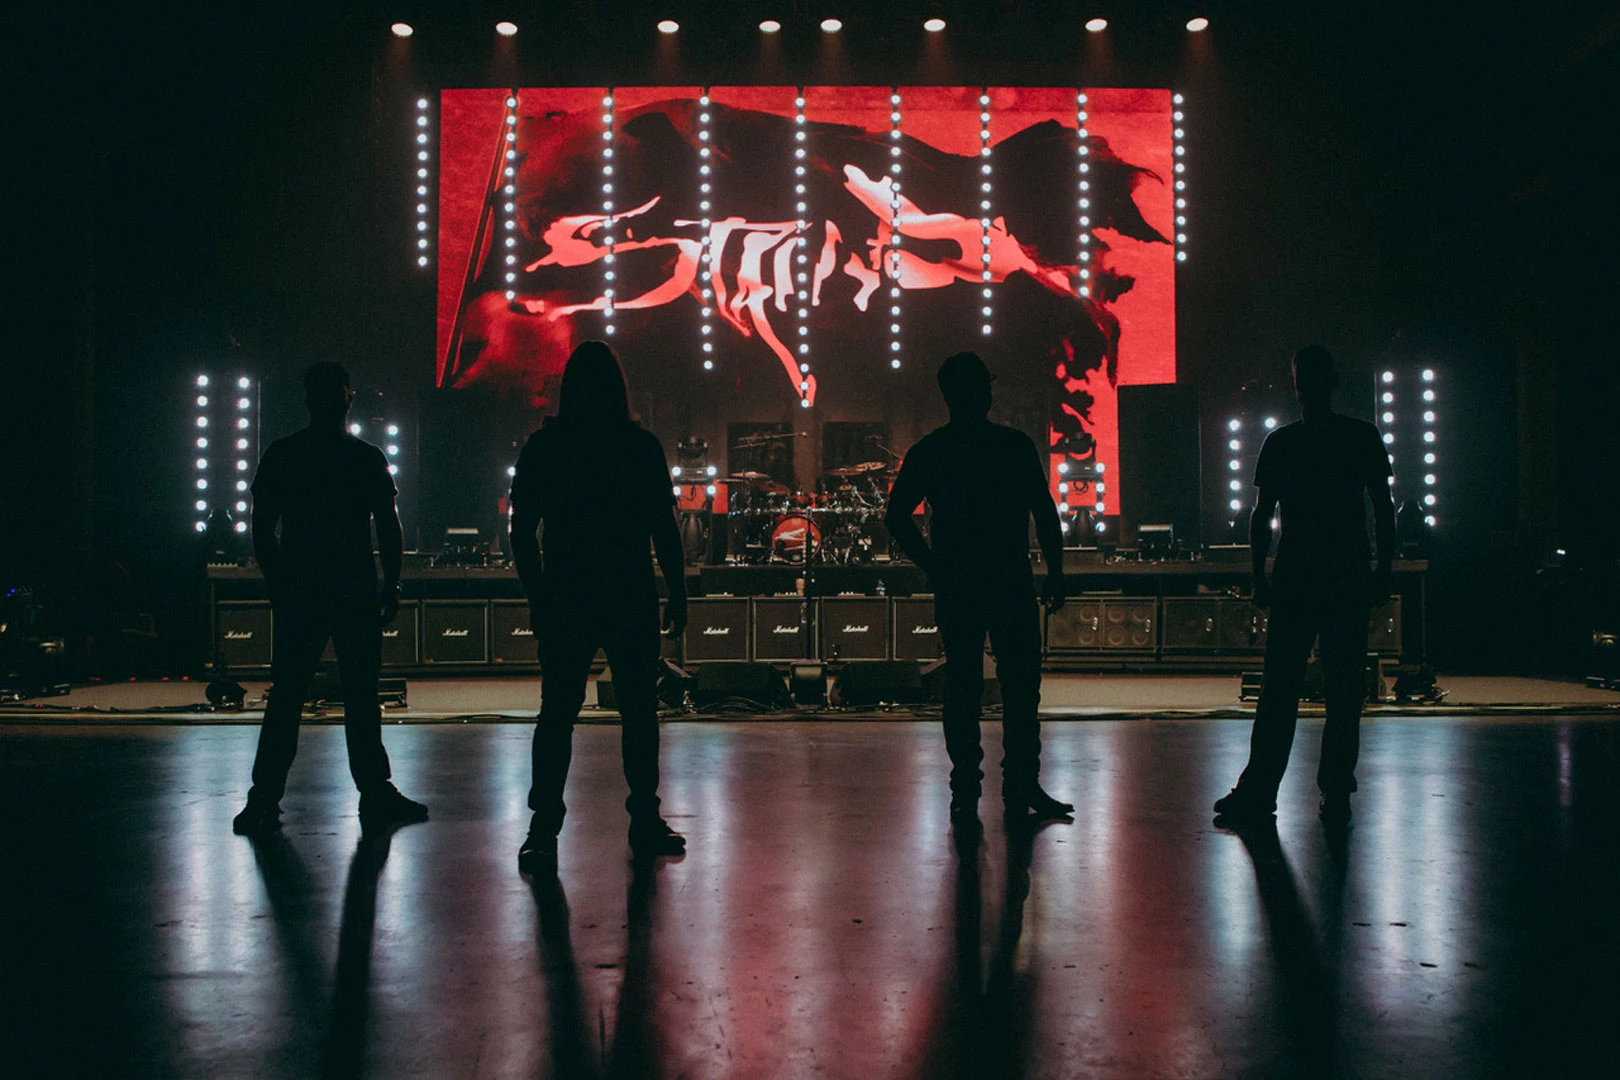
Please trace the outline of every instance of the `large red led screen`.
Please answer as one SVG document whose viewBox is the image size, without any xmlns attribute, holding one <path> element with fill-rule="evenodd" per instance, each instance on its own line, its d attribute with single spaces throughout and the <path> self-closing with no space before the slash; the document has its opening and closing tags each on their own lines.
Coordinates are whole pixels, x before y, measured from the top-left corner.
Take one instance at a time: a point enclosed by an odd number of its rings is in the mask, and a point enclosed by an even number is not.
<svg viewBox="0 0 1620 1080">
<path fill-rule="evenodd" d="M 980 351 L 995 372 L 1005 417 L 1051 444 L 1054 489 L 1071 505 L 1115 507 L 1130 464 L 1118 462 L 1117 386 L 1176 381 L 1172 101 L 1168 90 L 921 87 L 599 87 L 447 90 L 441 96 L 436 385 L 446 391 L 480 387 L 542 413 L 553 400 L 566 356 L 580 340 L 606 337 L 622 356 L 643 416 L 668 442 L 723 419 L 887 421 L 900 448 L 943 416 L 931 379 L 940 359 L 963 348 Z"/>
</svg>

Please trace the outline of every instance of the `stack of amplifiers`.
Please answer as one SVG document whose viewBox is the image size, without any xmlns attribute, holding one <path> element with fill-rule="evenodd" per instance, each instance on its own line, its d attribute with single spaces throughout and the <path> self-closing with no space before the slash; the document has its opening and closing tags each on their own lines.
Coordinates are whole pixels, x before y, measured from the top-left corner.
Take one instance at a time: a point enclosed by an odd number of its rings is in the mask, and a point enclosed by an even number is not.
<svg viewBox="0 0 1620 1080">
<path fill-rule="evenodd" d="M 1158 647 L 1157 597 L 1098 597 L 1070 597 L 1062 609 L 1047 616 L 1046 645 L 1048 652 L 1053 654 L 1149 655 L 1153 655 Z"/>
<path fill-rule="evenodd" d="M 242 672 L 269 671 L 274 655 L 273 638 L 274 617 L 270 604 L 265 601 L 242 601 L 217 604 L 214 625 L 215 670 L 222 672 L 233 671 Z M 382 629 L 381 660 L 384 669 L 397 670 L 419 667 L 419 602 L 402 601 L 395 620 Z M 329 639 L 322 656 L 322 662 L 336 661 L 335 647 Z"/>
<path fill-rule="evenodd" d="M 764 597 L 706 597 L 689 600 L 689 617 L 684 639 L 683 663 L 690 666 L 719 662 L 763 661 L 783 663 L 798 660 L 844 661 L 892 659 L 926 661 L 942 655 L 932 596 L 921 596 L 893 599 L 883 596 L 845 596 L 811 599 L 789 595 Z"/>
</svg>

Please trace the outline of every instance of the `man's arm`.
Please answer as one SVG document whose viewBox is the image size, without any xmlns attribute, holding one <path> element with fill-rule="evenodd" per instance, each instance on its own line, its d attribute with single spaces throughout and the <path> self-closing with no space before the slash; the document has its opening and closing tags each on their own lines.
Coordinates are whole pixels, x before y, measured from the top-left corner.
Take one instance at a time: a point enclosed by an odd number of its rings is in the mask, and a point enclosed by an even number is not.
<svg viewBox="0 0 1620 1080">
<path fill-rule="evenodd" d="M 525 445 L 515 468 L 509 495 L 509 543 L 514 565 L 532 609 L 542 600 L 544 591 L 543 568 L 538 532 L 542 517 L 537 493 L 532 489 L 535 466 L 531 454 L 531 444 Z"/>
<path fill-rule="evenodd" d="M 279 504 L 271 495 L 256 495 L 253 500 L 252 513 L 252 541 L 255 558 L 273 595 L 281 584 L 282 552 L 276 531 L 282 512 Z"/>
<path fill-rule="evenodd" d="M 890 535 L 903 553 L 933 578 L 937 569 L 933 551 L 915 522 L 913 513 L 924 497 L 914 457 L 908 455 L 902 466 L 890 493 L 885 523 Z"/>
<path fill-rule="evenodd" d="M 379 554 L 383 572 L 383 581 L 380 616 L 383 626 L 392 623 L 398 612 L 400 597 L 400 580 L 403 556 L 403 531 L 397 508 L 397 496 L 390 494 L 385 503 L 373 509 Z"/>
<path fill-rule="evenodd" d="M 1391 586 L 1392 568 L 1396 546 L 1395 511 L 1388 481 L 1382 478 L 1368 487 L 1368 492 L 1371 499 L 1374 518 L 1377 574 L 1374 581 L 1375 598 L 1381 601 L 1388 597 Z"/>
<path fill-rule="evenodd" d="M 652 517 L 651 533 L 656 559 L 666 584 L 667 598 L 662 629 L 666 636 L 673 639 L 683 632 L 687 619 L 687 606 L 684 571 L 685 567 L 684 554 L 675 507 L 661 507 Z"/>
<path fill-rule="evenodd" d="M 1041 463 L 1039 451 L 1035 450 L 1030 473 L 1031 503 L 1030 510 L 1034 520 L 1037 540 L 1046 568 L 1042 592 L 1045 605 L 1049 611 L 1056 611 L 1062 607 L 1066 599 L 1066 585 L 1063 561 L 1063 541 L 1060 518 L 1047 484 L 1047 479 Z"/>
<path fill-rule="evenodd" d="M 1269 607 L 1271 596 L 1270 583 L 1267 577 L 1267 560 L 1270 554 L 1273 539 L 1272 522 L 1278 501 L 1275 492 L 1261 487 L 1250 517 L 1250 543 L 1253 602 L 1261 608 Z"/>
</svg>

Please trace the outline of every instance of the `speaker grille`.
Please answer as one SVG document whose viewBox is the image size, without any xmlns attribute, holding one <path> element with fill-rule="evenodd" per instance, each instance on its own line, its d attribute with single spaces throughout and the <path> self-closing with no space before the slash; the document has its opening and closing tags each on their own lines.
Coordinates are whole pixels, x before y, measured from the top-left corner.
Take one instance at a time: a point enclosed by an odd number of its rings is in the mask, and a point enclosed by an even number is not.
<svg viewBox="0 0 1620 1080">
<path fill-rule="evenodd" d="M 828 598 L 820 602 L 819 620 L 822 658 L 828 660 L 879 660 L 888 658 L 890 631 L 889 601 L 885 598 Z"/>
<path fill-rule="evenodd" d="M 939 658 L 943 652 L 933 599 L 929 596 L 905 599 L 896 599 L 893 603 L 895 633 L 894 655 L 897 660 L 929 660 Z"/>
<path fill-rule="evenodd" d="M 424 664 L 483 664 L 488 662 L 488 603 L 483 601 L 426 601 L 422 609 L 422 659 Z"/>
<path fill-rule="evenodd" d="M 496 664 L 535 664 L 538 660 L 536 643 L 531 624 L 529 608 L 526 601 L 494 601 L 491 605 L 491 661 Z"/>
<path fill-rule="evenodd" d="M 802 622 L 807 616 L 805 604 L 796 598 L 756 598 L 753 602 L 753 636 L 754 658 L 758 660 L 790 660 L 811 658 L 812 640 Z"/>
<path fill-rule="evenodd" d="M 1218 647 L 1220 602 L 1216 600 L 1186 599 L 1166 599 L 1163 604 L 1163 645 L 1166 650 L 1187 651 L 1213 651 Z"/>
<path fill-rule="evenodd" d="M 272 658 L 273 616 L 268 601 L 219 603 L 216 608 L 215 631 L 215 662 L 223 670 L 265 669 L 270 666 Z"/>
<path fill-rule="evenodd" d="M 748 660 L 749 643 L 748 624 L 749 600 L 742 598 L 702 598 L 689 601 L 689 618 L 684 637 L 686 662 Z"/>
</svg>

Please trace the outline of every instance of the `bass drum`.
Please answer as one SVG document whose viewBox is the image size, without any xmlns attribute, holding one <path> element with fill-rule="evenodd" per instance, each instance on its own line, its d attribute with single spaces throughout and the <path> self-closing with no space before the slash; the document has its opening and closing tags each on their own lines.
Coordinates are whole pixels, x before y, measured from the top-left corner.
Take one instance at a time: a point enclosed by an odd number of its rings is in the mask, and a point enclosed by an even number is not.
<svg viewBox="0 0 1620 1080">
<path fill-rule="evenodd" d="M 821 532 L 818 526 L 805 514 L 790 513 L 778 517 L 773 524 L 770 535 L 770 556 L 772 561 L 802 564 L 815 557 L 821 546 Z"/>
</svg>

